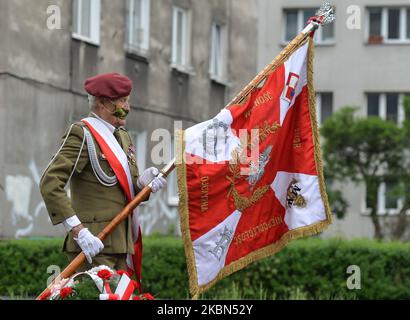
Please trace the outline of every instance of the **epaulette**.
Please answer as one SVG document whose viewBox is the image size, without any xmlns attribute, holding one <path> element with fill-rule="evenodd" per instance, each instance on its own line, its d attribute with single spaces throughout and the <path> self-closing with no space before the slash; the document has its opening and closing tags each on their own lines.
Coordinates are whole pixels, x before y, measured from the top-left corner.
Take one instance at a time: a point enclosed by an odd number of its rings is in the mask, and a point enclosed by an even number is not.
<svg viewBox="0 0 410 320">
<path fill-rule="evenodd" d="M 84 122 L 80 121 L 76 122 L 75 121 L 74 125 L 79 125 L 77 126 L 85 127 L 86 125 Z"/>
</svg>

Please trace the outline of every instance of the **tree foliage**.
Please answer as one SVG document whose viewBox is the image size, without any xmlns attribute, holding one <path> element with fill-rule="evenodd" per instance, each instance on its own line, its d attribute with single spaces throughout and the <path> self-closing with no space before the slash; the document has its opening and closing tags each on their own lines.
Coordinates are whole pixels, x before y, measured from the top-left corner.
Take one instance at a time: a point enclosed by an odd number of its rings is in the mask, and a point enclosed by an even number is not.
<svg viewBox="0 0 410 320">
<path fill-rule="evenodd" d="M 219 282 L 201 298 L 234 299 L 259 299 L 263 298 L 288 299 L 295 298 L 295 292 L 301 292 L 306 299 L 333 299 L 338 297 L 348 299 L 410 299 L 410 245 L 396 242 L 387 242 L 381 243 L 369 240 L 346 241 L 334 239 L 309 238 L 294 241 L 278 253 L 254 263 Z M 0 295 L 7 296 L 21 296 L 34 297 L 45 289 L 47 278 L 51 275 L 46 272 L 47 266 L 56 264 L 65 267 L 67 263 L 66 257 L 61 253 L 62 239 L 53 240 L 34 240 L 0 241 Z M 146 236 L 144 240 L 143 277 L 144 292 L 151 292 L 157 299 L 189 299 L 189 287 L 183 243 L 180 239 L 165 237 L 154 237 Z M 362 289 L 353 291 L 347 287 L 347 280 L 352 274 L 347 273 L 347 268 L 352 265 L 360 266 Z M 95 295 L 95 285 L 89 281 L 90 299 Z M 241 292 L 226 292 L 226 288 L 232 288 L 234 284 Z M 81 289 L 84 299 L 85 288 Z M 75 295 L 73 299 L 81 297 Z"/>
<path fill-rule="evenodd" d="M 341 182 L 352 181 L 356 183 L 365 183 L 367 191 L 367 204 L 371 211 L 370 216 L 375 228 L 375 238 L 383 238 L 383 231 L 377 211 L 377 192 L 379 184 L 384 181 L 399 179 L 403 169 L 404 129 L 393 122 L 383 120 L 378 117 L 371 117 L 365 118 L 355 117 L 356 107 L 345 107 L 326 120 L 322 127 L 321 132 L 324 138 L 323 151 L 326 169 L 332 178 Z"/>
</svg>

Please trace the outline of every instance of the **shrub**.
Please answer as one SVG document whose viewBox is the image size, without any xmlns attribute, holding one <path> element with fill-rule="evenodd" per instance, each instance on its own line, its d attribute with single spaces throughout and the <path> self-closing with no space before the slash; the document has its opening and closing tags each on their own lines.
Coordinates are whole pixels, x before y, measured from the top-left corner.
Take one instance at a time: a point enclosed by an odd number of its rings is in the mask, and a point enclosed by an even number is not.
<svg viewBox="0 0 410 320">
<path fill-rule="evenodd" d="M 311 238 L 296 241 L 277 254 L 255 263 L 223 280 L 202 296 L 207 299 L 215 298 L 282 299 L 410 299 L 410 245 L 394 242 L 378 242 L 367 240 L 344 241 L 335 239 L 329 240 Z M 57 265 L 62 268 L 67 265 L 67 260 L 61 252 L 62 239 L 50 240 L 25 240 L 0 242 L 0 295 L 23 295 L 36 296 L 44 289 L 48 276 L 47 269 L 48 265 Z M 161 237 L 144 237 L 143 279 L 144 291 L 152 293 L 159 299 L 189 299 L 188 279 L 182 242 L 179 238 Z M 358 265 L 361 271 L 361 290 L 351 290 L 347 288 L 346 281 L 349 276 L 346 269 L 351 265 Z"/>
</svg>

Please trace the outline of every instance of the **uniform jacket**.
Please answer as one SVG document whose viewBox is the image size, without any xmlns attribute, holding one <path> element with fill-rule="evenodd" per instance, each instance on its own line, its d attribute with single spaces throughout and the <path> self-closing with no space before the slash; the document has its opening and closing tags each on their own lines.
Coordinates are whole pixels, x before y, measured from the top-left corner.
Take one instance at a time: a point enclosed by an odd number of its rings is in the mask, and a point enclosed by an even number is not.
<svg viewBox="0 0 410 320">
<path fill-rule="evenodd" d="M 51 220 L 54 225 L 59 224 L 75 214 L 85 227 L 96 236 L 127 204 L 125 194 L 118 182 L 113 186 L 104 185 L 97 177 L 91 164 L 86 140 L 83 128 L 87 126 L 79 121 L 68 128 L 63 137 L 63 141 L 59 151 L 55 154 L 40 180 L 40 189 Z M 130 216 L 127 220 L 118 226 L 103 242 L 105 247 L 102 253 L 111 254 L 134 253 Z M 135 190 L 138 192 L 137 181 L 139 174 L 135 156 L 135 148 L 128 132 L 120 127 L 118 141 L 127 155 Z M 99 164 L 104 173 L 109 176 L 115 175 L 93 136 L 96 153 Z M 64 240 L 63 251 L 75 253 L 81 251 L 70 232 Z M 66 186 L 69 181 L 70 198 L 66 191 Z"/>
</svg>

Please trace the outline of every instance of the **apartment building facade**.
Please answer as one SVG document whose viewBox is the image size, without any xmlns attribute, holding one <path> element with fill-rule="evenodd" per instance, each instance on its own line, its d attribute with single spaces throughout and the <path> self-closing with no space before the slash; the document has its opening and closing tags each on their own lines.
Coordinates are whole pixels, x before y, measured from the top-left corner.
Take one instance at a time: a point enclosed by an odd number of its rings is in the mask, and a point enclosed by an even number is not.
<svg viewBox="0 0 410 320">
<path fill-rule="evenodd" d="M 0 238 L 59 236 L 65 232 L 61 226 L 52 227 L 38 189 L 40 176 L 61 142 L 60 138 L 69 124 L 87 116 L 89 109 L 83 86 L 85 79 L 98 73 L 119 72 L 131 78 L 135 88 L 131 97 L 132 111 L 126 125 L 136 143 L 138 164 L 141 171 L 152 165 L 160 167 L 164 164 L 153 163 L 151 155 L 158 144 L 171 144 L 175 121 L 181 121 L 184 128 L 214 116 L 245 85 L 254 77 L 257 69 L 257 0 L 220 0 L 203 1 L 181 0 L 122 0 L 118 1 L 98 0 L 37 0 L 0 0 L 0 105 Z M 140 207 L 140 219 L 144 233 L 179 233 L 179 220 L 177 210 L 178 200 L 175 174 L 169 178 L 167 190 L 152 196 L 149 202 Z M 172 154 L 165 154 L 162 162 L 170 161 Z M 164 134 L 164 129 L 172 134 L 168 141 Z"/>
</svg>

